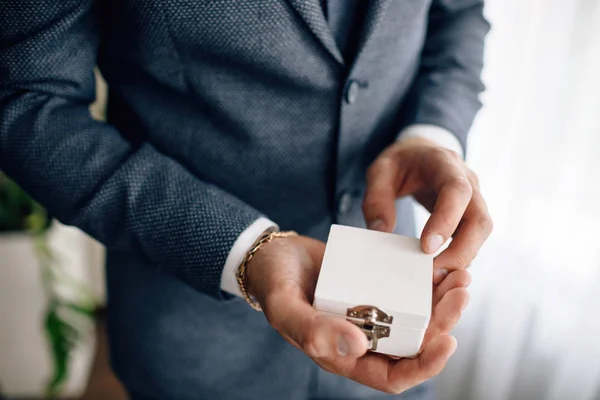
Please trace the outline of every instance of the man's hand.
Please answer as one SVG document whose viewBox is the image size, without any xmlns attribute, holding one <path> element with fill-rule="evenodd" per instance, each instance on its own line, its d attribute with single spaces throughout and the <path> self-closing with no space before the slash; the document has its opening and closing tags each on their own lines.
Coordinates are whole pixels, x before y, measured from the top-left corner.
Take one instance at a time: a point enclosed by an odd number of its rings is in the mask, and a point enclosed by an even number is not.
<svg viewBox="0 0 600 400">
<path fill-rule="evenodd" d="M 303 236 L 276 239 L 263 247 L 249 263 L 247 273 L 248 291 L 259 301 L 270 324 L 290 343 L 304 352 L 325 370 L 344 376 L 376 389 L 392 393 L 400 393 L 438 374 L 456 348 L 456 341 L 449 333 L 459 319 L 468 299 L 466 288 L 470 282 L 470 275 L 464 270 L 452 272 L 438 285 L 434 287 L 432 319 L 424 340 L 422 351 L 417 358 L 395 360 L 379 354 L 367 353 L 367 339 L 359 328 L 342 318 L 317 312 L 311 305 L 326 244 Z"/>
<path fill-rule="evenodd" d="M 492 224 L 485 202 L 480 192 L 478 180 L 476 176 L 456 153 L 439 147 L 427 139 L 411 138 L 393 143 L 377 158 L 370 168 L 367 175 L 367 189 L 363 204 L 363 210 L 368 228 L 391 233 L 396 223 L 395 200 L 400 197 L 411 195 L 432 213 L 423 231 L 421 238 L 421 246 L 426 253 L 435 253 L 452 236 L 453 240 L 449 247 L 436 258 L 434 264 L 435 269 L 434 282 L 439 283 L 449 271 L 468 267 L 480 248 L 491 232 Z"/>
</svg>

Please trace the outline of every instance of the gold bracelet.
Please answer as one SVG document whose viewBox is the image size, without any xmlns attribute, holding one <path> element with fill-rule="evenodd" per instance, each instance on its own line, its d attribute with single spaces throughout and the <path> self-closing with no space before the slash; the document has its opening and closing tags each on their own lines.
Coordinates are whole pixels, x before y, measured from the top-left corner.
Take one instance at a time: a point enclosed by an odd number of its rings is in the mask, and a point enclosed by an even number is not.
<svg viewBox="0 0 600 400">
<path fill-rule="evenodd" d="M 236 273 L 236 277 L 241 291 L 246 302 L 256 311 L 263 311 L 257 300 L 253 296 L 248 293 L 246 286 L 246 280 L 248 263 L 251 261 L 254 256 L 262 247 L 264 245 L 276 238 L 285 238 L 299 235 L 293 231 L 282 232 L 271 230 L 267 230 L 254 244 L 250 250 L 246 254 Z"/>
</svg>

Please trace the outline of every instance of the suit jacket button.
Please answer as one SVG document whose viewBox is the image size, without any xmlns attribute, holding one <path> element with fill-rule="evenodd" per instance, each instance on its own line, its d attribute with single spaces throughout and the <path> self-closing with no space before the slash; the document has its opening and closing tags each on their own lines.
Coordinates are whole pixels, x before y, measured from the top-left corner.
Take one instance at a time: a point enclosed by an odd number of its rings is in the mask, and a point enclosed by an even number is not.
<svg viewBox="0 0 600 400">
<path fill-rule="evenodd" d="M 351 194 L 347 192 L 343 192 L 339 198 L 338 203 L 338 213 L 341 214 L 345 214 L 351 211 L 354 202 Z"/>
<path fill-rule="evenodd" d="M 360 89 L 360 85 L 357 81 L 353 80 L 352 80 L 348 82 L 346 89 L 345 95 L 345 99 L 348 104 L 352 104 L 356 102 Z"/>
</svg>

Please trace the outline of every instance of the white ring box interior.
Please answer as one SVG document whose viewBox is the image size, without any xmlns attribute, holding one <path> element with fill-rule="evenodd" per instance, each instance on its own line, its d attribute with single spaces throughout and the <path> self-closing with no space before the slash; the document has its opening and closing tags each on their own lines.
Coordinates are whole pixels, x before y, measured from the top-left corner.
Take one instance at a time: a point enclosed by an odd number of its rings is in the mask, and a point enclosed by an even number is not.
<svg viewBox="0 0 600 400">
<path fill-rule="evenodd" d="M 313 305 L 318 311 L 334 314 L 344 318 L 360 327 L 367 336 L 372 351 L 396 357 L 414 357 L 419 353 L 425 332 L 431 318 L 432 295 L 433 256 L 423 253 L 418 239 L 346 226 L 332 225 L 329 235 L 322 265 L 316 288 Z"/>
</svg>

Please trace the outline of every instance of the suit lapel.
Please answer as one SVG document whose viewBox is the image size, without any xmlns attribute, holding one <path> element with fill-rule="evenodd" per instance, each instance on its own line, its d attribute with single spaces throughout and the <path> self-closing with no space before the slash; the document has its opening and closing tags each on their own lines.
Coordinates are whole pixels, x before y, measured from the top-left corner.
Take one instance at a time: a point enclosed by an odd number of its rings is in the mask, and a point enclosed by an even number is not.
<svg viewBox="0 0 600 400">
<path fill-rule="evenodd" d="M 364 21 L 364 23 L 357 47 L 354 62 L 355 64 L 361 55 L 384 15 L 388 5 L 392 0 L 371 0 Z"/>
<path fill-rule="evenodd" d="M 322 7 L 319 0 L 287 0 L 299 16 L 301 17 L 312 32 L 320 42 L 328 51 L 340 64 L 345 64 L 340 50 L 337 46 L 335 39 L 325 18 Z"/>
</svg>

